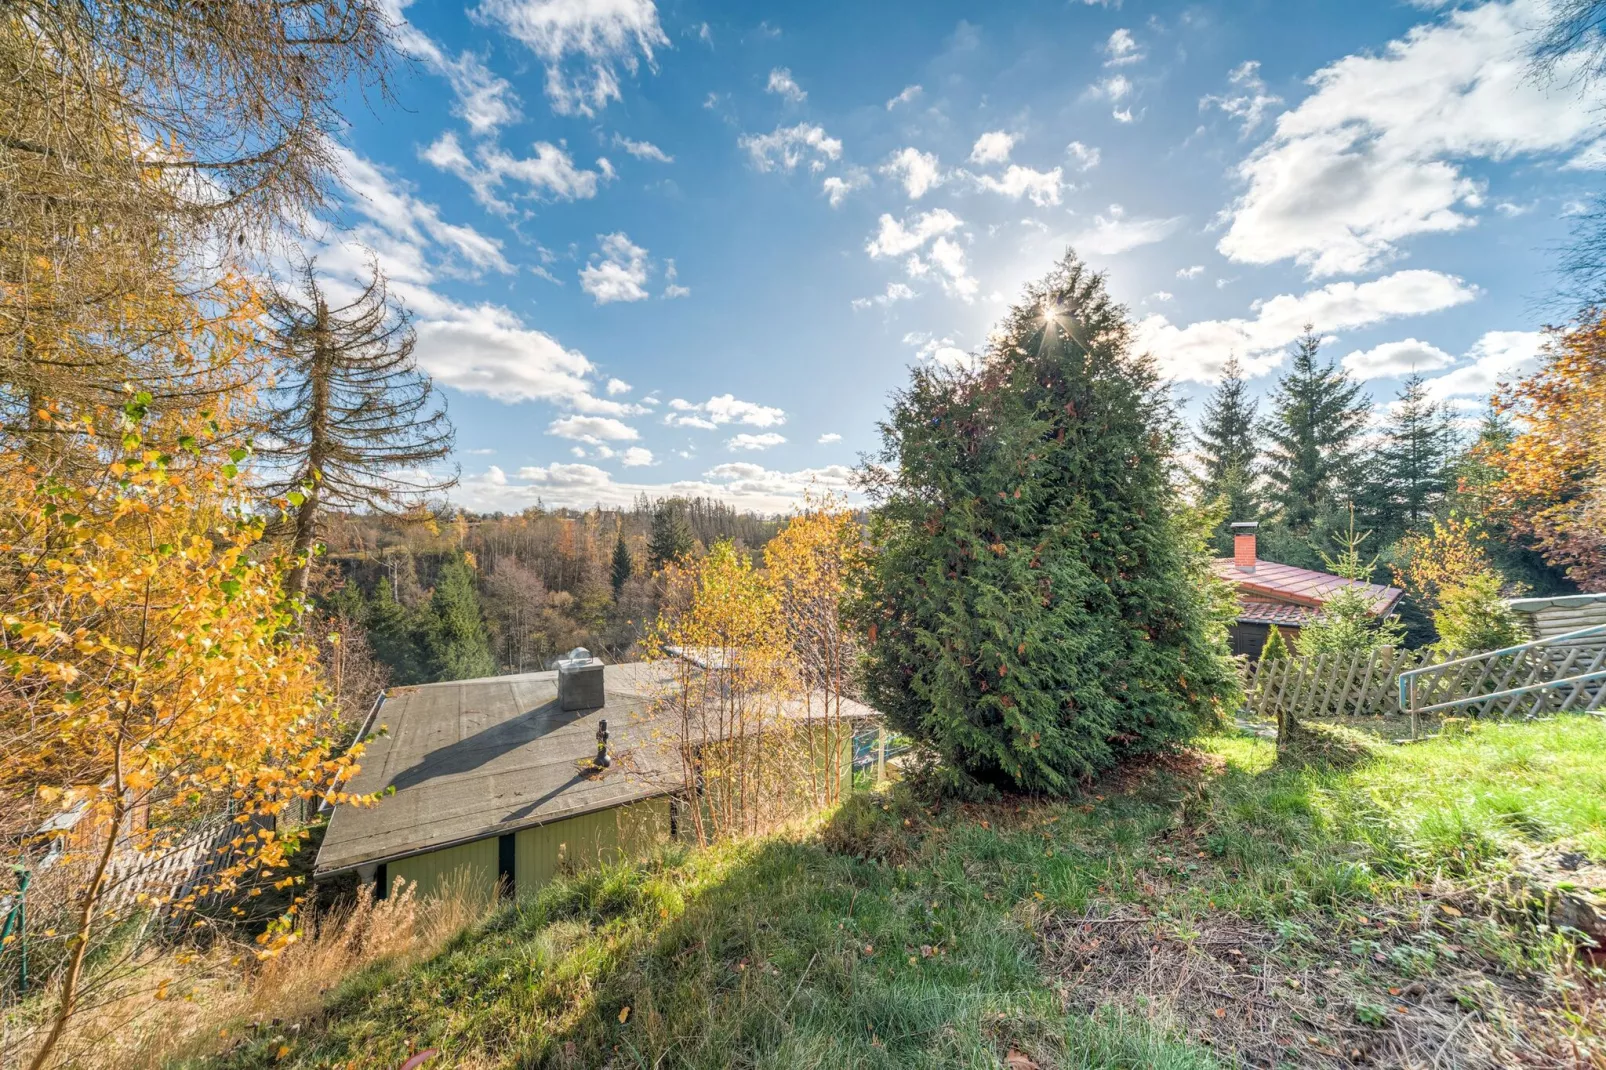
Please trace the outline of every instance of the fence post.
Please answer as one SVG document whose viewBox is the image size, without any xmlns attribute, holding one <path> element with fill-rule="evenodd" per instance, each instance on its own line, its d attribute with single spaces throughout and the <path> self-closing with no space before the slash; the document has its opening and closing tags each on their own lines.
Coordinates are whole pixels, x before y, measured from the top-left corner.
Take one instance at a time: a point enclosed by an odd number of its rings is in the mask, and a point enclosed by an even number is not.
<svg viewBox="0 0 1606 1070">
<path fill-rule="evenodd" d="M 1418 677 L 1413 675 L 1408 679 L 1408 699 L 1410 710 L 1411 737 L 1414 742 L 1418 737 L 1418 714 L 1417 685 Z"/>
</svg>

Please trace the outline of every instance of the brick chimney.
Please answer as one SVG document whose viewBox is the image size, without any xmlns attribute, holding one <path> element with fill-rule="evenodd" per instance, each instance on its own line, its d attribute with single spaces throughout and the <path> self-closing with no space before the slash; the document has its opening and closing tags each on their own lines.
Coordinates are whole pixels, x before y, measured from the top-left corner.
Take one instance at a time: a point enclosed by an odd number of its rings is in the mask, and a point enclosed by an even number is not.
<svg viewBox="0 0 1606 1070">
<path fill-rule="evenodd" d="M 1234 536 L 1234 564 L 1237 569 L 1254 572 L 1257 558 L 1257 541 L 1256 534 L 1259 522 L 1235 522 L 1230 525 Z"/>
</svg>

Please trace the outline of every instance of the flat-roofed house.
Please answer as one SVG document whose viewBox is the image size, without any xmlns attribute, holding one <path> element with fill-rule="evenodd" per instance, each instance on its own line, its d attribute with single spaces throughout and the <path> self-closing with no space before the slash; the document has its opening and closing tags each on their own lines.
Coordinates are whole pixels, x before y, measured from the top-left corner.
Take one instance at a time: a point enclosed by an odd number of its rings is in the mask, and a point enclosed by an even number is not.
<svg viewBox="0 0 1606 1070">
<path fill-rule="evenodd" d="M 1213 561 L 1216 574 L 1235 586 L 1239 603 L 1239 616 L 1229 630 L 1232 652 L 1257 659 L 1274 625 L 1291 644 L 1296 643 L 1300 629 L 1318 615 L 1328 600 L 1345 587 L 1357 589 L 1367 598 L 1373 613 L 1380 617 L 1392 612 L 1404 592 L 1398 588 L 1352 580 L 1329 573 L 1294 567 L 1257 558 L 1257 522 L 1232 523 L 1234 534 L 1234 556 Z"/>
<path fill-rule="evenodd" d="M 383 894 L 399 879 L 417 883 L 421 896 L 439 892 L 450 879 L 521 894 L 540 888 L 562 869 L 636 856 L 677 833 L 678 804 L 690 796 L 676 744 L 678 726 L 663 724 L 657 701 L 675 682 L 676 664 L 668 661 L 607 665 L 590 658 L 584 675 L 550 671 L 397 688 L 389 691 L 363 731 L 370 739 L 349 789 L 358 794 L 383 793 L 376 805 L 335 807 L 313 871 L 318 879 L 352 871 Z M 842 742 L 840 772 L 851 783 L 854 752 L 851 725 L 879 720 L 868 706 L 845 700 L 841 719 L 850 724 Z M 596 765 L 601 723 L 607 724 L 607 766 Z"/>
</svg>

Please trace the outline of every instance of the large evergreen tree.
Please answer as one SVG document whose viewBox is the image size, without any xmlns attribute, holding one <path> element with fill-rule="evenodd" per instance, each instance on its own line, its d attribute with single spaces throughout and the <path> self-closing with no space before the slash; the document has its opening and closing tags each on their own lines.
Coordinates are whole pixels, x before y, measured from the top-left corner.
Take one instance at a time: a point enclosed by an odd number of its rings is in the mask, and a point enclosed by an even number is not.
<svg viewBox="0 0 1606 1070">
<path fill-rule="evenodd" d="M 1450 470 L 1456 444 L 1454 429 L 1447 411 L 1428 395 L 1423 377 L 1413 373 L 1405 382 L 1390 413 L 1367 480 L 1367 520 L 1380 537 L 1380 544 L 1386 545 L 1407 532 L 1419 529 L 1441 511 L 1452 476 Z"/>
<path fill-rule="evenodd" d="M 1371 401 L 1361 393 L 1361 385 L 1332 360 L 1318 361 L 1320 341 L 1308 324 L 1304 335 L 1295 342 L 1291 369 L 1280 379 L 1273 397 L 1271 414 L 1262 429 L 1268 441 L 1266 475 L 1271 501 L 1277 506 L 1279 523 L 1295 535 L 1307 535 L 1333 503 L 1348 496 L 1349 484 L 1356 471 L 1358 447 L 1370 413 Z"/>
<path fill-rule="evenodd" d="M 948 775 L 1024 790 L 1066 792 L 1082 778 L 1123 758 L 1169 746 L 1215 716 L 1236 687 L 1221 611 L 1200 536 L 1185 529 L 1182 507 L 1169 479 L 1176 433 L 1172 404 L 1149 358 L 1132 354 L 1130 322 L 1098 276 L 1070 254 L 1008 313 L 975 371 L 918 367 L 883 425 L 881 464 L 869 468 L 875 558 L 864 598 L 868 696 L 896 728 L 927 742 L 943 755 Z"/>
<path fill-rule="evenodd" d="M 1258 519 L 1260 510 L 1255 487 L 1258 451 L 1255 435 L 1258 403 L 1249 397 L 1240 362 L 1234 357 L 1224 366 L 1222 379 L 1205 405 L 1196 439 L 1199 465 L 1195 480 L 1200 502 L 1221 506 L 1221 518 L 1211 536 L 1217 553 L 1232 553 L 1231 522 Z"/>
<path fill-rule="evenodd" d="M 679 499 L 669 499 L 659 502 L 652 516 L 648 545 L 648 555 L 654 570 L 660 570 L 670 563 L 692 552 L 695 547 L 695 538 L 685 516 L 684 504 Z"/>
<path fill-rule="evenodd" d="M 443 681 L 469 679 L 495 675 L 497 668 L 491 649 L 472 568 L 462 555 L 457 554 L 442 566 L 429 602 L 424 632 L 430 657 L 433 679 Z"/>
</svg>

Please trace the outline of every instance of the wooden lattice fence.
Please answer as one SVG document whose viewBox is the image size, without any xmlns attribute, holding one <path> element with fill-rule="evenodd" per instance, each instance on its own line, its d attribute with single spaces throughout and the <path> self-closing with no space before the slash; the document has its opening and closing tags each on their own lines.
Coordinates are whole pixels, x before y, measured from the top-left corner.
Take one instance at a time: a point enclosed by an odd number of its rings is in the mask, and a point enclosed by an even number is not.
<svg viewBox="0 0 1606 1070">
<path fill-rule="evenodd" d="M 1246 716 L 1275 722 L 1282 711 L 1306 718 L 1408 715 L 1409 709 L 1401 707 L 1398 678 L 1409 669 L 1428 669 L 1415 678 L 1415 704 L 1418 709 L 1484 695 L 1505 695 L 1459 707 L 1457 712 L 1475 716 L 1516 716 L 1593 708 L 1606 699 L 1606 688 L 1599 679 L 1514 695 L 1508 692 L 1598 672 L 1606 667 L 1606 639 L 1488 655 L 1458 664 L 1463 655 L 1451 652 L 1393 650 L 1301 656 L 1245 664 Z"/>
</svg>

